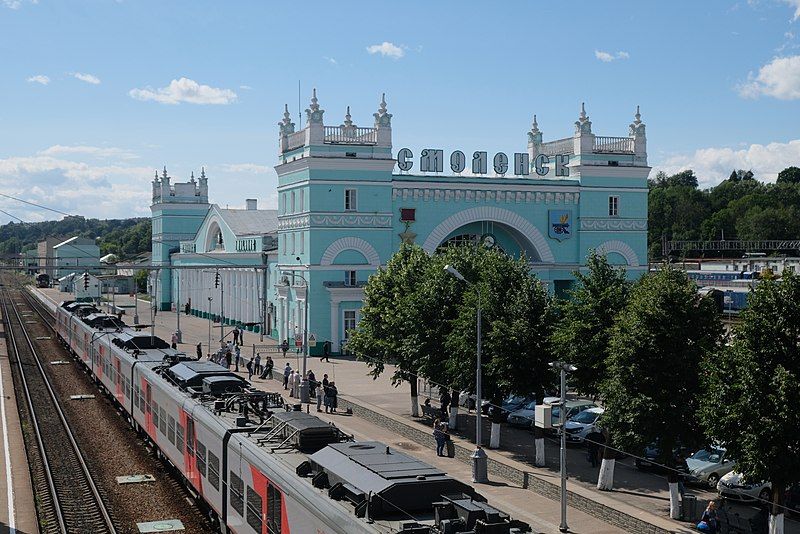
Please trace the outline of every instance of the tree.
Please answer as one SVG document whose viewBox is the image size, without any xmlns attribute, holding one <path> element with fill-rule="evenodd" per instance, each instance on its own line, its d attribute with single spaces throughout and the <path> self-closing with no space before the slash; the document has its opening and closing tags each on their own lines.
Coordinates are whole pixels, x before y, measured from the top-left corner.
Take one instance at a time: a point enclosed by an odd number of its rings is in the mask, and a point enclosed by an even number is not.
<svg viewBox="0 0 800 534">
<path fill-rule="evenodd" d="M 700 425 L 698 416 L 701 362 L 716 348 L 722 331 L 718 312 L 712 299 L 699 297 L 696 286 L 682 271 L 667 268 L 639 280 L 632 289 L 629 302 L 618 317 L 611 336 L 607 378 L 600 389 L 606 405 L 602 423 L 613 446 L 637 453 L 650 443 L 659 442 L 661 464 L 673 465 L 672 453 L 676 445 L 692 446 L 699 441 Z M 614 460 L 605 455 L 598 483 L 598 489 L 611 489 Z M 671 516 L 677 518 L 677 477 L 670 476 Z"/>
<path fill-rule="evenodd" d="M 400 249 L 389 261 L 386 266 L 370 277 L 364 291 L 365 296 L 358 329 L 352 332 L 347 347 L 372 368 L 371 375 L 376 379 L 385 369 L 385 364 L 392 364 L 396 366 L 391 382 L 396 386 L 405 381 L 411 385 L 411 408 L 413 416 L 418 416 L 417 376 L 424 360 L 442 353 L 437 340 L 431 333 L 430 326 L 443 318 L 442 310 L 426 306 L 430 301 L 424 293 L 424 281 L 430 270 L 431 258 L 420 246 L 403 244 Z"/>
<path fill-rule="evenodd" d="M 558 359 L 574 364 L 578 369 L 570 375 L 579 392 L 597 398 L 601 382 L 606 378 L 606 361 L 609 354 L 609 342 L 612 328 L 617 315 L 625 305 L 629 288 L 624 269 L 612 266 L 604 255 L 592 251 L 587 258 L 588 273 L 574 272 L 577 286 L 569 293 L 569 299 L 561 303 L 559 322 L 555 328 L 553 337 L 554 353 L 558 355 Z"/>
<path fill-rule="evenodd" d="M 737 470 L 742 473 L 746 482 L 770 481 L 772 486 L 772 506 L 770 512 L 770 534 L 783 533 L 784 491 L 800 480 L 800 413 L 797 408 L 800 404 L 800 351 L 797 346 L 800 335 L 800 278 L 785 271 L 781 280 L 767 280 L 760 283 L 749 296 L 747 309 L 742 312 L 741 320 L 728 347 L 722 347 L 706 365 L 705 394 L 702 399 L 701 417 L 710 437 L 726 444 L 728 455 L 736 460 Z"/>
<path fill-rule="evenodd" d="M 450 248 L 437 263 L 449 262 L 467 279 L 468 284 L 451 277 L 444 285 L 454 292 L 463 291 L 463 297 L 458 306 L 457 316 L 450 321 L 451 329 L 445 341 L 448 357 L 448 374 L 460 388 L 475 391 L 477 312 L 479 297 L 482 311 L 482 346 L 483 394 L 494 404 L 490 448 L 499 447 L 500 433 L 499 407 L 505 394 L 533 394 L 541 398 L 546 387 L 552 386 L 552 374 L 547 365 L 551 359 L 549 343 L 553 321 L 552 309 L 545 289 L 532 274 L 526 258 L 513 259 L 497 249 L 463 246 Z"/>
<path fill-rule="evenodd" d="M 796 184 L 800 183 L 800 168 L 795 166 L 791 166 L 779 172 L 777 179 L 777 183 L 789 183 Z"/>
</svg>

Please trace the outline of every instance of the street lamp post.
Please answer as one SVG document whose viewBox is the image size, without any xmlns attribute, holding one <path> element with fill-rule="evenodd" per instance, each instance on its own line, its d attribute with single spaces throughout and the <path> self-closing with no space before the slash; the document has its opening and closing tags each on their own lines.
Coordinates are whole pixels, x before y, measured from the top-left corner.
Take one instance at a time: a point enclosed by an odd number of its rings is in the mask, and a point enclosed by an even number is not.
<svg viewBox="0 0 800 534">
<path fill-rule="evenodd" d="M 488 457 L 482 447 L 482 361 L 481 363 L 482 349 L 481 316 L 481 297 L 479 287 L 478 290 L 477 314 L 476 371 L 476 425 L 475 436 L 476 450 L 471 454 L 472 462 L 472 483 L 484 483 L 488 482 L 487 466 L 488 462 Z M 450 265 L 446 265 L 444 269 L 449 274 L 460 280 L 468 285 L 474 285 L 466 280 L 462 274 L 456 269 Z"/>
<path fill-rule="evenodd" d="M 180 304 L 180 270 L 176 270 L 176 332 L 177 342 L 182 344 L 182 334 L 180 324 L 180 317 L 181 313 Z"/>
<path fill-rule="evenodd" d="M 212 329 L 211 312 L 211 308 L 213 297 L 209 296 L 208 299 L 208 318 L 209 316 L 208 325 L 208 335 L 209 359 L 211 355 L 211 333 Z"/>
<path fill-rule="evenodd" d="M 302 371 L 300 389 L 300 399 L 301 403 L 309 403 L 309 385 L 307 377 L 308 341 L 308 310 L 309 288 L 308 280 L 302 275 L 292 272 L 292 276 L 302 279 L 304 283 L 305 292 L 303 317 L 303 341 L 302 345 L 303 356 Z M 283 281 L 286 286 L 289 286 L 289 280 L 285 275 Z"/>
<path fill-rule="evenodd" d="M 550 362 L 549 366 L 560 370 L 560 405 L 559 409 L 560 413 L 560 468 L 561 490 L 560 496 L 561 508 L 561 522 L 559 528 L 559 532 L 568 532 L 569 528 L 567 524 L 567 494 L 566 483 L 567 479 L 566 466 L 566 434 L 565 430 L 566 414 L 565 406 L 566 400 L 566 372 L 573 372 L 577 370 L 576 366 L 563 362 Z"/>
</svg>

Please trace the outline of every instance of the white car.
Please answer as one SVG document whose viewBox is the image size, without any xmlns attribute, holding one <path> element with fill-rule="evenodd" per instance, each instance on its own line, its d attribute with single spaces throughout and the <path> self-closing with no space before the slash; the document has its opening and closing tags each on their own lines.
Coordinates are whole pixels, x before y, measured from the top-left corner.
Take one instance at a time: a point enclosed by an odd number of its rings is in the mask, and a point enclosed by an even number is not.
<svg viewBox="0 0 800 534">
<path fill-rule="evenodd" d="M 714 446 L 709 448 L 699 450 L 686 460 L 689 470 L 689 476 L 688 481 L 693 482 L 706 483 L 713 488 L 717 487 L 717 484 L 722 477 L 733 470 L 735 466 L 735 462 L 731 459 L 726 457 L 726 449 L 718 446 Z"/>
<path fill-rule="evenodd" d="M 604 412 L 604 408 L 595 407 L 584 410 L 573 416 L 565 423 L 566 441 L 573 443 L 583 443 L 587 436 L 593 432 L 599 432 L 599 428 L 596 426 L 597 421 Z"/>
<path fill-rule="evenodd" d="M 767 504 L 771 499 L 772 495 L 771 484 L 768 482 L 746 483 L 742 480 L 742 474 L 732 471 L 722 477 L 717 484 L 717 490 L 719 495 L 724 498 L 734 501 L 749 502 L 760 501 L 760 504 Z"/>
</svg>

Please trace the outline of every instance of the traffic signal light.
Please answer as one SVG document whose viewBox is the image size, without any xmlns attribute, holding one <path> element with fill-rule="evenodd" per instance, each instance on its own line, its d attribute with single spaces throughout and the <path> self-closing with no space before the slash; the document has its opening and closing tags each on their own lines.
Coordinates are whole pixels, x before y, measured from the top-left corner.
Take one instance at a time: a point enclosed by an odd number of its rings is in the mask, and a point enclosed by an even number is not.
<svg viewBox="0 0 800 534">
<path fill-rule="evenodd" d="M 84 285 L 84 290 L 88 290 L 89 288 L 89 277 L 88 273 L 84 273 L 83 277 Z"/>
<path fill-rule="evenodd" d="M 215 277 L 215 288 L 219 288 L 220 280 L 220 273 L 218 272 L 216 272 Z"/>
</svg>

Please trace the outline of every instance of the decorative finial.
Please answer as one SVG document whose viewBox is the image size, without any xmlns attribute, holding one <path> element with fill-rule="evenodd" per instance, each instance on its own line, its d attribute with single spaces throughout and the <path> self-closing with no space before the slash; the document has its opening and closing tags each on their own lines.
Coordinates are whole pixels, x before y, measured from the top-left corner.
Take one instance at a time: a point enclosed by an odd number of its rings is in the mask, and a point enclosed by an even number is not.
<svg viewBox="0 0 800 534">
<path fill-rule="evenodd" d="M 385 99 L 385 93 L 382 93 L 382 97 L 380 105 L 379 112 L 385 114 L 387 111 L 387 105 Z"/>
<path fill-rule="evenodd" d="M 641 119 L 640 108 L 638 104 L 636 107 L 635 119 L 634 123 L 637 125 L 641 124 Z"/>
<path fill-rule="evenodd" d="M 346 111 L 345 120 L 343 126 L 344 126 L 349 128 L 353 126 L 353 123 L 351 119 L 350 108 L 350 106 L 347 106 Z"/>
<path fill-rule="evenodd" d="M 206 177 L 204 169 L 204 167 L 201 167 L 201 174 L 200 178 L 203 179 L 207 178 Z"/>
<path fill-rule="evenodd" d="M 291 121 L 291 117 L 290 113 L 288 109 L 288 104 L 285 104 L 285 109 L 283 117 L 283 123 L 288 125 Z"/>
<path fill-rule="evenodd" d="M 317 111 L 319 110 L 319 106 L 318 101 L 316 94 L 316 88 L 313 88 L 311 101 L 310 108 L 313 111 Z"/>
<path fill-rule="evenodd" d="M 324 110 L 320 109 L 316 93 L 316 88 L 313 88 L 312 92 L 312 96 L 309 108 L 305 110 L 307 117 L 307 121 L 310 123 L 319 124 L 323 124 L 323 118 Z"/>
<path fill-rule="evenodd" d="M 540 131 L 538 127 L 537 116 L 534 114 L 531 132 L 535 134 L 538 133 L 540 133 Z"/>
<path fill-rule="evenodd" d="M 195 180 L 195 179 L 193 171 L 191 171 L 191 175 L 190 179 L 193 183 Z"/>
<path fill-rule="evenodd" d="M 576 133 L 581 134 L 592 134 L 591 128 L 592 124 L 585 110 L 585 105 L 582 101 L 581 106 L 581 112 L 579 118 L 579 120 L 575 122 Z"/>
<path fill-rule="evenodd" d="M 585 122 L 588 118 L 588 117 L 585 110 L 585 105 L 582 101 L 581 106 L 580 121 Z"/>
<path fill-rule="evenodd" d="M 385 93 L 382 93 L 382 96 L 378 112 L 374 113 L 373 115 L 375 119 L 375 126 L 390 126 L 391 122 L 392 114 L 387 112 L 387 106 L 385 98 Z"/>
<path fill-rule="evenodd" d="M 163 178 L 167 178 L 168 177 L 166 165 L 165 167 L 164 165 L 163 170 Z"/>
<path fill-rule="evenodd" d="M 155 180 L 158 180 L 159 179 L 159 175 L 157 170 L 155 170 Z"/>
</svg>

